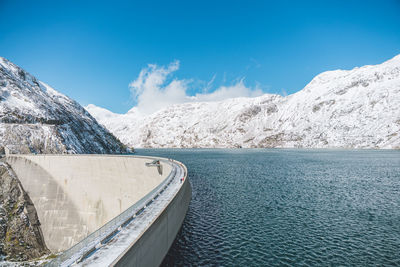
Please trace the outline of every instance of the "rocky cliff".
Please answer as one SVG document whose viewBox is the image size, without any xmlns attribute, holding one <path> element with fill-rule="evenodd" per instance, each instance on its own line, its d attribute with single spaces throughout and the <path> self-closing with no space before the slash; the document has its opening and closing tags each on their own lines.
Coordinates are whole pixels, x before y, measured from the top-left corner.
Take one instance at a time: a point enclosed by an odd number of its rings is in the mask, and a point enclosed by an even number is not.
<svg viewBox="0 0 400 267">
<path fill-rule="evenodd" d="M 0 255 L 7 260 L 13 260 L 24 261 L 40 257 L 51 252 L 47 248 L 44 242 L 40 227 L 40 223 L 34 206 L 31 200 L 14 173 L 10 166 L 6 163 L 0 161 Z"/>
<path fill-rule="evenodd" d="M 0 146 L 7 146 L 12 153 L 120 153 L 125 151 L 124 145 L 102 126 L 81 106 L 77 102 L 58 92 L 46 84 L 40 81 L 19 67 L 5 59 L 0 57 Z"/>
</svg>

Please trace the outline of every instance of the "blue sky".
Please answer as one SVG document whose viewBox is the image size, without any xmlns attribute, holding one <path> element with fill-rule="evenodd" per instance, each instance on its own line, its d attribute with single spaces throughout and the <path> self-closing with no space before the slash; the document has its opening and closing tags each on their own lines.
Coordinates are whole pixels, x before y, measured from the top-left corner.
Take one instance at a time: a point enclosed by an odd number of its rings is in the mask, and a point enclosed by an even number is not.
<svg viewBox="0 0 400 267">
<path fill-rule="evenodd" d="M 316 75 L 326 70 L 347 69 L 368 64 L 378 64 L 400 53 L 400 1 L 389 0 L 373 1 L 169 1 L 131 1 L 127 2 L 111 1 L 10 1 L 0 0 L 0 55 L 10 60 L 61 92 L 73 98 L 83 105 L 92 103 L 120 113 L 125 112 L 140 101 L 141 93 L 155 84 L 138 85 L 141 70 L 144 78 L 161 78 L 161 84 L 156 84 L 154 89 L 161 91 L 177 86 L 186 92 L 185 97 L 203 93 L 203 99 L 213 99 L 206 95 L 224 88 L 228 91 L 250 96 L 254 92 L 290 94 L 300 90 Z M 177 98 L 171 97 L 169 102 L 182 101 Z M 158 94 L 162 98 L 169 98 L 164 94 Z M 171 85 L 171 81 L 179 82 Z"/>
</svg>

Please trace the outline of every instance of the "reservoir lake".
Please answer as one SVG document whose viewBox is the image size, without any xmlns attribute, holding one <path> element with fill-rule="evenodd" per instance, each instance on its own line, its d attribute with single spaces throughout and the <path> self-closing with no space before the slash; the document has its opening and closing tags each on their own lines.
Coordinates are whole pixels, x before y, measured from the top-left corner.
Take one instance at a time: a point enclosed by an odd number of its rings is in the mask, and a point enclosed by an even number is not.
<svg viewBox="0 0 400 267">
<path fill-rule="evenodd" d="M 137 155 L 148 155 L 172 158 L 182 162 L 187 166 L 192 190 L 192 199 L 184 223 L 161 266 L 400 266 L 400 151 L 392 150 L 256 149 L 137 149 Z"/>
</svg>

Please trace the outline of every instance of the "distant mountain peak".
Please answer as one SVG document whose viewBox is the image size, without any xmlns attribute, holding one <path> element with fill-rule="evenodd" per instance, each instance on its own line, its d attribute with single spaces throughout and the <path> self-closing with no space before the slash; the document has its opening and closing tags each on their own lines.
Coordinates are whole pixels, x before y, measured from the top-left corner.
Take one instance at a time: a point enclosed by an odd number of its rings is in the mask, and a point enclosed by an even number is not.
<svg viewBox="0 0 400 267">
<path fill-rule="evenodd" d="M 369 65 L 349 70 L 338 70 L 325 72 L 318 75 L 300 91 L 286 97 L 275 95 L 265 95 L 255 98 L 238 98 L 215 102 L 191 103 L 179 104 L 165 108 L 151 115 L 141 116 L 135 112 L 104 116 L 105 110 L 101 114 L 88 105 L 87 110 L 121 140 L 126 144 L 138 147 L 296 147 L 323 148 L 400 148 L 400 55 L 378 65 Z"/>
</svg>

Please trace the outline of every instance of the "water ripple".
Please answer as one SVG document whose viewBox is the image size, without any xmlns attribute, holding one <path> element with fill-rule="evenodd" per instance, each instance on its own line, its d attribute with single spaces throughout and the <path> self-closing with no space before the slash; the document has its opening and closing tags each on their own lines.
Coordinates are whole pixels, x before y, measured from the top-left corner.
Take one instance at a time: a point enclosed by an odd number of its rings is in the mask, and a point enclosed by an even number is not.
<svg viewBox="0 0 400 267">
<path fill-rule="evenodd" d="M 318 150 L 139 150 L 139 154 L 157 155 L 175 158 L 185 163 L 188 168 L 193 191 L 192 200 L 184 223 L 162 266 L 400 266 L 400 151 L 340 151 Z"/>
</svg>

